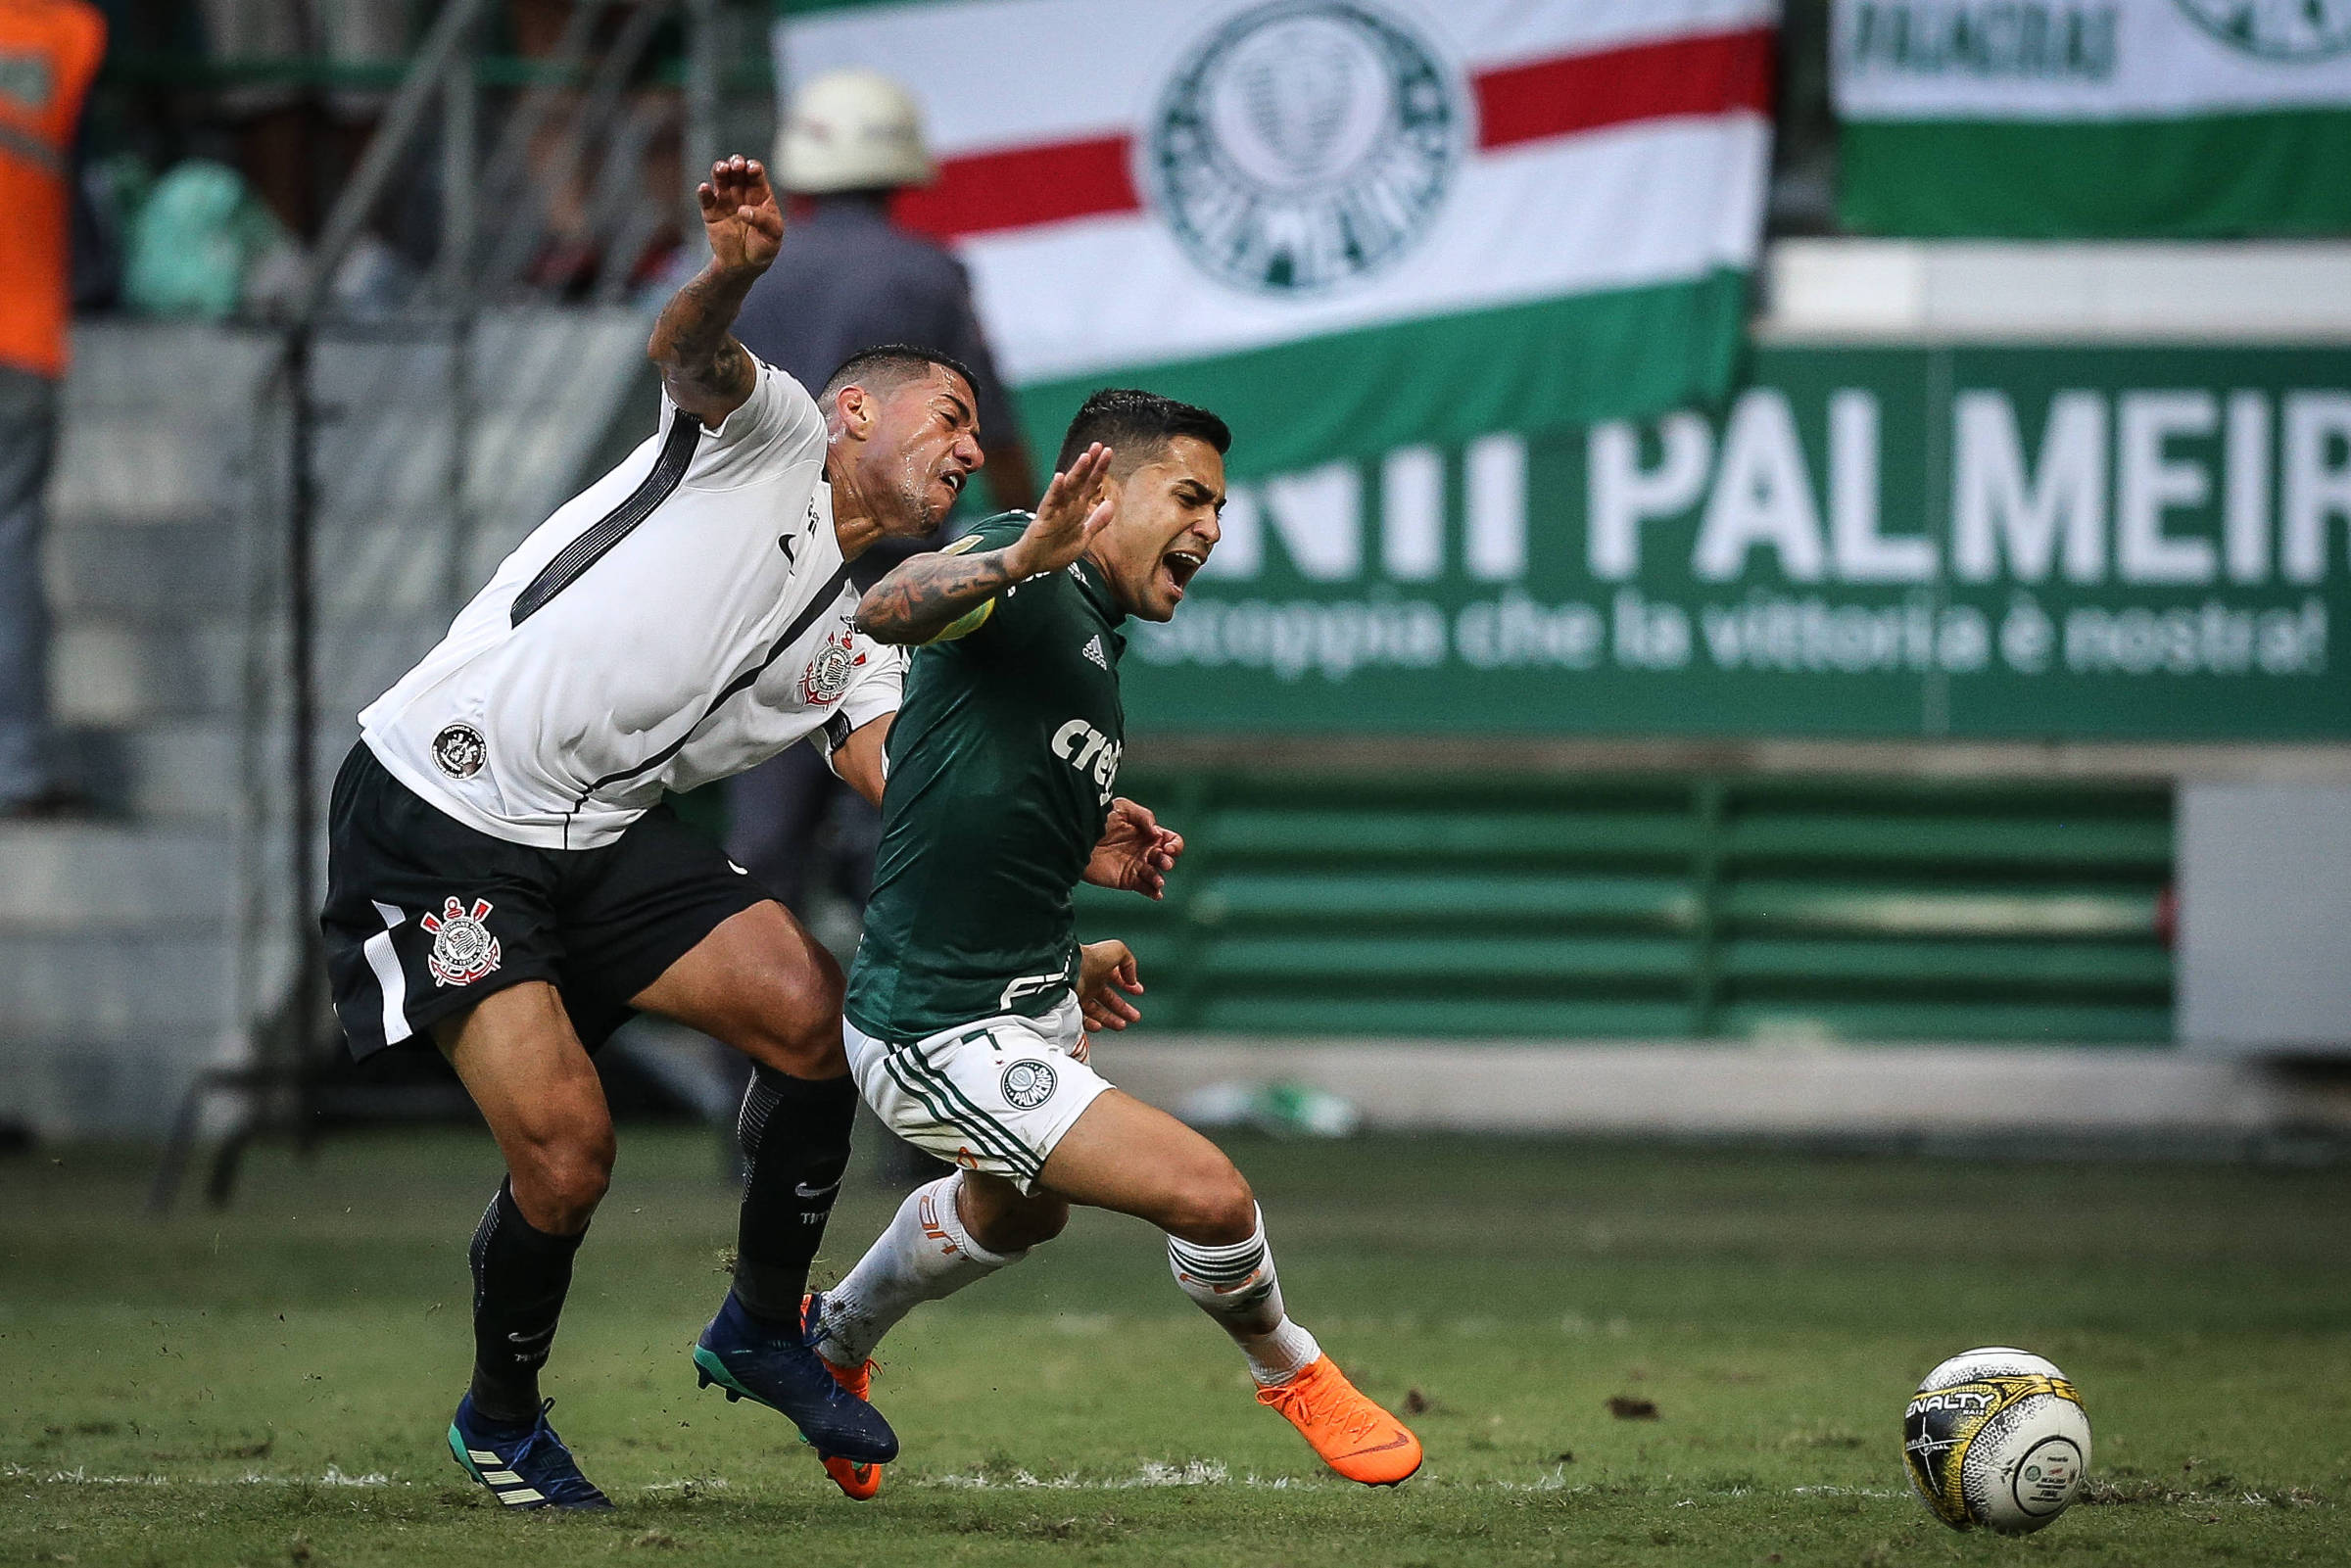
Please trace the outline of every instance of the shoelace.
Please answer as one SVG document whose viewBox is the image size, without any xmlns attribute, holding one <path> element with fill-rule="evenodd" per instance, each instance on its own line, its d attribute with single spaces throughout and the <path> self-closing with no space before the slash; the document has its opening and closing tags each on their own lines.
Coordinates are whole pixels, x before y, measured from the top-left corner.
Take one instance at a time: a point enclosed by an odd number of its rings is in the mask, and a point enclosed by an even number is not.
<svg viewBox="0 0 2351 1568">
<path fill-rule="evenodd" d="M 817 1395 L 829 1404 L 843 1405 L 856 1398 L 835 1380 L 822 1356 L 803 1336 L 764 1336 L 753 1343 L 754 1352 L 784 1355 L 788 1364 L 795 1367 Z M 792 1353 L 803 1353 L 807 1363 L 799 1362 Z M 809 1366 L 814 1368 L 814 1377 L 806 1377 Z"/>
<path fill-rule="evenodd" d="M 573 1474 L 554 1478 L 547 1485 L 564 1489 L 566 1493 L 593 1485 L 577 1472 L 577 1465 L 567 1446 L 553 1430 L 547 1417 L 554 1402 L 551 1396 L 540 1406 L 538 1423 L 516 1448 L 508 1462 L 508 1468 L 517 1471 L 535 1455 L 551 1448 L 553 1453 L 572 1466 Z"/>
<path fill-rule="evenodd" d="M 1376 1427 L 1376 1417 L 1370 1410 L 1358 1406 L 1351 1411 L 1337 1390 L 1306 1389 L 1293 1384 L 1259 1391 L 1260 1402 L 1291 1414 L 1294 1410 L 1296 1422 L 1305 1427 L 1328 1425 L 1349 1436 L 1360 1438 L 1369 1435 Z"/>
</svg>

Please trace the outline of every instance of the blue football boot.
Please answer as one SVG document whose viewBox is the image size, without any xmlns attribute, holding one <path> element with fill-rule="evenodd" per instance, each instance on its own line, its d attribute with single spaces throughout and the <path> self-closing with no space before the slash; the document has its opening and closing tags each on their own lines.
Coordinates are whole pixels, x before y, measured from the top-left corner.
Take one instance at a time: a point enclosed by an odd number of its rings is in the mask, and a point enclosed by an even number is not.
<svg viewBox="0 0 2351 1568">
<path fill-rule="evenodd" d="M 746 1313 L 731 1290 L 719 1312 L 701 1334 L 693 1354 L 700 1386 L 718 1385 L 731 1402 L 745 1398 L 786 1414 L 820 1454 L 867 1464 L 882 1464 L 896 1458 L 898 1442 L 886 1420 L 865 1401 L 840 1386 L 798 1326 L 780 1334 Z"/>
<path fill-rule="evenodd" d="M 572 1455 L 546 1417 L 553 1400 L 544 1402 L 533 1426 L 523 1431 L 487 1424 L 474 1412 L 469 1393 L 460 1402 L 447 1434 L 454 1459 L 474 1479 L 486 1486 L 503 1506 L 524 1509 L 550 1507 L 580 1510 L 611 1509 L 614 1504 L 582 1475 Z"/>
</svg>

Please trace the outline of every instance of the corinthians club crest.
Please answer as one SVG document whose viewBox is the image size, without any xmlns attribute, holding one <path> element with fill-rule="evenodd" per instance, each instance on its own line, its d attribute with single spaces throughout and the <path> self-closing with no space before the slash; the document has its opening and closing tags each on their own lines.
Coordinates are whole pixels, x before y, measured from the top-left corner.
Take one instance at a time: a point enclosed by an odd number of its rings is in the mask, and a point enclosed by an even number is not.
<svg viewBox="0 0 2351 1568">
<path fill-rule="evenodd" d="M 472 983 L 494 973 L 502 963 L 501 945 L 482 923 L 494 907 L 489 900 L 477 898 L 468 911 L 457 897 L 446 897 L 442 913 L 422 915 L 419 924 L 434 939 L 426 964 L 437 985 L 455 987 Z"/>
<path fill-rule="evenodd" d="M 813 706 L 829 704 L 839 699 L 846 689 L 856 669 L 866 663 L 867 655 L 854 649 L 854 633 L 846 626 L 821 646 L 803 673 L 801 687 L 804 701 Z"/>
<path fill-rule="evenodd" d="M 432 755 L 437 766 L 450 777 L 460 780 L 470 779 L 478 773 L 486 760 L 486 742 L 479 731 L 469 725 L 458 723 L 447 726 L 435 736 L 432 744 Z"/>
<path fill-rule="evenodd" d="M 1399 22 L 1353 0 L 1273 0 L 1231 19 L 1188 56 L 1163 94 L 1148 135 L 1143 170 L 1160 208 L 1185 252 L 1213 277 L 1241 288 L 1295 297 L 1322 292 L 1383 267 L 1406 254 L 1430 226 L 1462 160 L 1467 111 L 1433 50 Z"/>
</svg>

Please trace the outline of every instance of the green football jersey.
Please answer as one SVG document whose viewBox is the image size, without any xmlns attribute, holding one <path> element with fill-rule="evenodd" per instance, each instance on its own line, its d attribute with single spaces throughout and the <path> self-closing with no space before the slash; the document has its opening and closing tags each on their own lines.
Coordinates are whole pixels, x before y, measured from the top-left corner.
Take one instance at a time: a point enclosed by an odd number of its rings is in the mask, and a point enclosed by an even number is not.
<svg viewBox="0 0 2351 1568">
<path fill-rule="evenodd" d="M 1082 561 L 1010 586 L 910 659 L 902 702 L 887 741 L 888 772 L 875 879 L 847 990 L 846 1017 L 873 1038 L 905 1042 L 1006 1012 L 1040 1017 L 1065 996 L 1078 975 L 1073 894 L 1104 828 L 1122 755 L 1124 719 L 1118 678 L 1124 616 L 1095 565 Z M 999 549 L 1021 536 L 1030 515 L 1012 512 L 989 519 L 949 549 Z"/>
</svg>

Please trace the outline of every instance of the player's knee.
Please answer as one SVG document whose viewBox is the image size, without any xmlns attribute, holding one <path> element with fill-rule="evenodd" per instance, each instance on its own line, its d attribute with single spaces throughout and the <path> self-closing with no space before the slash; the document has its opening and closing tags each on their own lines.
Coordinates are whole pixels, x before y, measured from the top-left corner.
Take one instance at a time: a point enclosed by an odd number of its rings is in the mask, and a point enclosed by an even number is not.
<svg viewBox="0 0 2351 1568">
<path fill-rule="evenodd" d="M 966 1188 L 966 1203 L 959 1208 L 959 1214 L 975 1242 L 994 1254 L 1018 1253 L 1055 1239 L 1067 1228 L 1070 1212 L 1069 1203 L 1045 1192 L 1001 1203 L 968 1202 L 974 1195 Z"/>
<path fill-rule="evenodd" d="M 742 1043 L 746 1053 L 766 1066 L 798 1077 L 833 1077 L 846 1069 L 840 1022 L 844 986 L 840 969 L 829 954 L 820 953 L 789 983 L 771 987 L 747 1023 L 748 1038 Z"/>
<path fill-rule="evenodd" d="M 988 1216 L 986 1234 L 975 1234 L 972 1238 L 991 1253 L 1020 1253 L 1047 1243 L 1070 1227 L 1070 1205 L 1054 1202 L 1050 1204 L 1020 1204 Z"/>
<path fill-rule="evenodd" d="M 574 1122 L 552 1135 L 536 1139 L 512 1161 L 510 1173 L 518 1207 L 534 1225 L 556 1234 L 572 1234 L 584 1228 L 607 1190 L 616 1151 L 608 1117 L 584 1123 Z"/>
<path fill-rule="evenodd" d="M 982 1243 L 996 1252 L 1019 1251 L 1044 1244 L 1056 1238 L 1066 1229 L 1070 1214 L 1069 1206 L 1061 1201 L 1048 1204 L 1025 1205 L 1002 1217 L 1000 1234 L 994 1240 L 986 1240 Z"/>
<path fill-rule="evenodd" d="M 592 1158 L 574 1158 L 556 1163 L 548 1172 L 547 1189 L 550 1200 L 570 1222 L 560 1227 L 565 1232 L 584 1227 L 609 1187 L 610 1162 Z"/>
<path fill-rule="evenodd" d="M 1181 1239 L 1209 1245 L 1228 1245 L 1247 1240 L 1257 1229 L 1257 1208 L 1247 1180 L 1227 1162 L 1219 1166 L 1207 1166 L 1190 1177 L 1176 1197 L 1175 1220 L 1165 1228 Z"/>
</svg>

